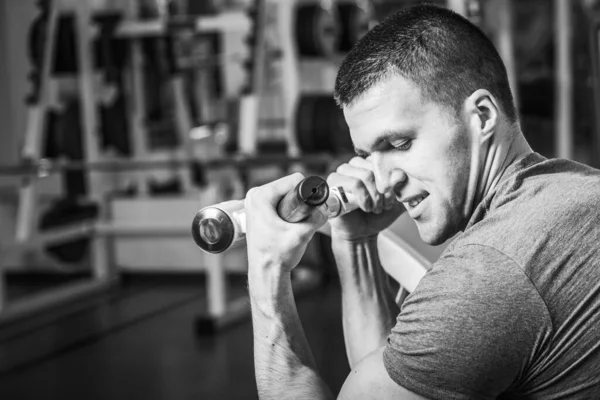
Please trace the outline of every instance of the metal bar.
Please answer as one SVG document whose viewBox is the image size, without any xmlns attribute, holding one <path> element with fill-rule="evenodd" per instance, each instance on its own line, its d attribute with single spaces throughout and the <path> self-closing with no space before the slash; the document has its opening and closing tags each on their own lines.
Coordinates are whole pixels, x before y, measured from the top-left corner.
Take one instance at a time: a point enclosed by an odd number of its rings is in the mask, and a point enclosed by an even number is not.
<svg viewBox="0 0 600 400">
<path fill-rule="evenodd" d="M 95 228 L 94 232 L 98 235 L 102 236 L 123 237 L 174 237 L 191 236 L 189 225 L 157 225 L 133 225 L 111 224 L 98 224 Z"/>
<path fill-rule="evenodd" d="M 112 252 L 111 250 L 112 238 L 100 236 L 93 236 L 91 244 L 91 265 L 94 279 L 98 281 L 105 279 L 109 279 L 117 275 L 112 262 Z"/>
<path fill-rule="evenodd" d="M 256 154 L 257 149 L 258 127 L 258 121 L 262 96 L 264 88 L 265 56 L 266 58 L 265 47 L 266 9 L 265 0 L 254 0 L 254 23 L 253 36 L 254 40 L 251 46 L 252 61 L 252 65 L 249 88 L 247 93 L 241 97 L 240 103 L 239 128 L 238 138 L 239 142 L 239 149 L 242 154 Z"/>
<path fill-rule="evenodd" d="M 288 145 L 287 155 L 294 157 L 301 155 L 301 150 L 298 142 L 296 129 L 294 123 L 296 110 L 300 96 L 299 65 L 299 58 L 297 46 L 295 39 L 295 28 L 296 0 L 283 0 L 270 3 L 268 7 L 277 7 L 276 17 L 277 30 L 280 40 L 280 45 L 283 50 L 280 64 L 282 99 L 284 112 L 283 113 L 283 118 L 286 122 L 283 132 Z"/>
<path fill-rule="evenodd" d="M 97 109 L 97 101 L 94 84 L 95 80 L 94 63 L 94 41 L 95 31 L 92 25 L 92 14 L 90 2 L 77 2 L 76 15 L 76 30 L 78 34 L 77 51 L 79 69 L 78 82 L 82 113 L 83 139 L 85 160 L 94 162 L 100 160 L 100 134 Z M 99 282 L 110 278 L 112 274 L 109 255 L 108 239 L 103 237 L 93 237 L 91 244 L 91 262 L 94 279 Z M 103 197 L 104 191 L 102 177 L 93 170 L 87 170 L 88 186 L 88 196 L 99 202 L 101 219 L 106 214 L 106 205 Z"/>
<path fill-rule="evenodd" d="M 47 39 L 46 48 L 42 63 L 37 104 L 29 106 L 27 124 L 24 141 L 24 145 L 21 151 L 21 159 L 36 162 L 40 159 L 47 107 L 49 103 L 51 87 L 51 73 L 54 63 L 57 31 L 58 11 L 56 2 L 49 2 L 47 29 L 45 33 Z M 32 179 L 24 179 L 19 190 L 19 204 L 17 212 L 15 236 L 16 240 L 23 241 L 33 234 L 37 212 L 37 193 L 36 182 Z"/>
<path fill-rule="evenodd" d="M 262 155 L 258 157 L 250 156 L 228 157 L 207 161 L 203 161 L 191 158 L 183 158 L 167 160 L 144 159 L 132 160 L 88 161 L 69 160 L 69 161 L 62 160 L 48 161 L 16 165 L 0 165 L 0 176 L 29 176 L 37 178 L 42 178 L 48 175 L 64 171 L 92 170 L 96 172 L 102 172 L 113 173 L 117 172 L 153 169 L 171 169 L 188 167 L 193 164 L 200 168 L 211 169 L 217 169 L 233 167 L 244 168 L 255 166 L 274 165 L 288 165 L 294 163 L 303 163 L 309 165 L 326 165 L 341 158 L 343 156 L 336 156 L 326 153 L 310 154 L 295 157 L 291 157 L 284 155 Z"/>
<path fill-rule="evenodd" d="M 0 314 L 0 323 L 7 323 L 51 308 L 69 302 L 74 301 L 83 297 L 99 293 L 118 283 L 118 279 L 104 279 L 102 280 L 94 280 L 85 282 L 73 283 L 67 286 L 54 289 L 7 304 Z"/>
<path fill-rule="evenodd" d="M 116 28 L 115 36 L 122 38 L 133 39 L 137 39 L 147 37 L 152 37 L 162 35 L 167 32 L 167 26 L 163 19 L 154 19 L 156 20 L 136 21 L 122 21 L 117 29 Z"/>
<path fill-rule="evenodd" d="M 45 245 L 86 236 L 91 235 L 95 229 L 95 222 L 90 222 L 71 226 L 54 228 L 52 231 L 44 232 L 33 235 L 23 242 L 17 241 L 13 243 L 3 244 L 0 248 L 2 252 L 30 250 L 38 248 Z"/>
<path fill-rule="evenodd" d="M 247 16 L 244 12 L 237 11 L 235 12 L 225 12 L 221 13 L 217 16 L 205 16 L 197 18 L 190 24 L 186 23 L 181 25 L 188 29 L 191 25 L 196 32 L 212 32 L 217 31 L 232 32 L 245 31 L 250 28 L 250 22 Z M 177 30 L 178 20 L 171 21 L 162 19 L 154 19 L 156 20 L 139 21 L 135 20 L 125 21 L 121 22 L 115 33 L 116 37 L 134 39 L 158 36 L 167 34 L 170 30 Z"/>
<path fill-rule="evenodd" d="M 207 282 L 208 312 L 211 317 L 219 318 L 226 314 L 227 310 L 227 299 L 226 272 L 223 263 L 223 256 L 219 254 L 211 255 L 205 255 L 206 264 Z"/>
<path fill-rule="evenodd" d="M 192 69 L 211 68 L 231 63 L 241 63 L 247 60 L 247 55 L 244 53 L 238 52 L 240 53 L 231 52 L 233 53 L 221 53 L 211 57 L 194 55 L 189 55 L 182 59 L 178 60 L 178 66 L 180 70 Z M 268 55 L 273 58 L 280 55 L 278 53 L 272 52 Z"/>
<path fill-rule="evenodd" d="M 555 52 L 556 78 L 555 113 L 557 117 L 555 135 L 555 155 L 560 158 L 573 159 L 573 106 L 572 102 L 573 98 L 573 72 L 572 39 L 573 26 L 572 17 L 572 2 L 569 0 L 555 0 L 554 5 L 556 44 L 557 48 Z"/>
<path fill-rule="evenodd" d="M 130 111 L 130 117 L 128 120 L 133 152 L 135 158 L 142 158 L 147 156 L 148 152 L 148 142 L 146 121 L 145 117 L 146 109 L 146 101 L 144 93 L 144 62 L 140 40 L 132 40 L 130 44 L 130 54 L 128 62 L 127 84 L 126 88 L 127 92 L 126 100 Z M 138 192 L 141 196 L 147 195 L 149 191 L 148 183 L 145 174 L 136 172 L 133 176 Z M 127 8 L 126 13 L 127 17 L 133 19 L 138 19 L 140 11 L 136 1 L 130 1 Z"/>
<path fill-rule="evenodd" d="M 513 0 L 495 0 L 498 4 L 499 19 L 498 42 L 499 51 L 506 67 L 508 77 L 515 104 L 518 110 L 519 101 L 518 96 L 518 89 L 517 74 L 514 49 L 514 11 Z"/>
<path fill-rule="evenodd" d="M 258 124 L 259 102 L 260 100 L 258 95 L 252 94 L 243 95 L 240 100 L 239 121 L 239 127 L 238 140 L 240 153 L 248 155 L 252 155 L 256 154 L 257 148 L 257 134 Z"/>
<path fill-rule="evenodd" d="M 118 275 L 114 263 L 113 242 L 113 238 L 96 234 L 98 224 L 100 224 L 108 222 L 109 211 L 106 197 L 103 197 L 98 220 L 94 227 L 90 249 L 90 257 L 93 276 L 97 280 L 102 280 L 111 279 Z"/>
<path fill-rule="evenodd" d="M 35 223 L 37 215 L 37 189 L 35 179 L 25 177 L 26 182 L 22 182 L 22 185 L 19 189 L 19 201 L 17 211 L 15 234 L 15 240 L 20 241 L 25 241 L 32 236 L 35 229 Z"/>
<path fill-rule="evenodd" d="M 251 92 L 256 95 L 257 95 L 260 100 L 264 87 L 266 52 L 266 0 L 254 0 L 254 30 L 253 34 L 254 40 L 252 44 L 252 60 L 253 64 L 251 80 Z"/>
<path fill-rule="evenodd" d="M 58 18 L 57 2 L 49 2 L 48 19 L 47 26 L 45 34 L 47 39 L 44 55 L 42 61 L 40 84 L 37 103 L 29 107 L 24 143 L 21 153 L 23 159 L 37 160 L 40 156 L 46 115 L 46 109 L 49 103 L 52 88 L 51 79 L 51 72 L 54 66 Z"/>
<path fill-rule="evenodd" d="M 201 17 L 197 19 L 195 28 L 198 32 L 225 31 L 233 32 L 240 31 L 246 31 L 250 29 L 251 23 L 250 19 L 248 18 L 248 14 L 242 11 L 234 11 L 230 12 L 223 12 L 216 16 L 212 17 Z"/>
<path fill-rule="evenodd" d="M 134 152 L 135 157 L 146 157 L 148 148 L 144 114 L 146 107 L 145 97 L 143 91 L 144 84 L 143 81 L 143 59 L 140 40 L 135 40 L 130 44 L 131 52 L 129 66 L 129 90 L 130 94 L 128 102 L 131 111 L 131 115 L 129 119 L 130 137 L 133 143 L 132 147 Z M 138 191 L 142 195 L 148 194 L 148 185 L 144 175 L 139 173 L 134 175 L 134 177 Z"/>
<path fill-rule="evenodd" d="M 193 144 L 190 135 L 190 133 L 193 127 L 191 113 L 188 103 L 186 100 L 183 77 L 179 74 L 175 76 L 171 77 L 171 85 L 174 97 L 176 118 L 176 128 L 180 143 L 182 144 L 182 150 L 187 158 L 192 158 L 194 153 L 193 150 Z M 185 192 L 189 192 L 192 188 L 192 176 L 189 168 L 182 168 L 178 170 L 182 186 Z"/>
<path fill-rule="evenodd" d="M 91 11 L 89 2 L 77 2 L 75 20 L 77 36 L 77 57 L 79 69 L 78 79 L 79 93 L 81 103 L 83 135 L 82 136 L 85 160 L 93 162 L 100 159 L 99 151 L 99 129 L 95 91 L 94 85 L 95 79 L 95 75 L 93 70 L 94 60 L 93 48 Z M 87 171 L 88 185 L 88 190 L 90 197 L 99 200 L 102 192 L 102 186 L 99 179 L 101 177 L 89 170 Z"/>
</svg>

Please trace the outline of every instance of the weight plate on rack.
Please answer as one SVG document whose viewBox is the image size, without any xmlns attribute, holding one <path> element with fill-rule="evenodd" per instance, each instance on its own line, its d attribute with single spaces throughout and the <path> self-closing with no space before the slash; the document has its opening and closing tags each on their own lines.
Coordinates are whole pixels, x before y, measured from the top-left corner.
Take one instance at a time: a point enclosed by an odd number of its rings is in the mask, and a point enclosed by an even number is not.
<svg viewBox="0 0 600 400">
<path fill-rule="evenodd" d="M 368 2 L 357 0 L 357 1 L 338 4 L 338 10 L 341 29 L 338 50 L 342 52 L 347 52 L 368 32 L 372 18 L 372 7 Z"/>
<path fill-rule="evenodd" d="M 325 57 L 331 56 L 337 51 L 340 29 L 338 18 L 334 9 L 324 7 L 319 3 L 299 6 L 296 11 L 296 41 L 298 49 L 298 53 L 302 56 Z"/>
</svg>

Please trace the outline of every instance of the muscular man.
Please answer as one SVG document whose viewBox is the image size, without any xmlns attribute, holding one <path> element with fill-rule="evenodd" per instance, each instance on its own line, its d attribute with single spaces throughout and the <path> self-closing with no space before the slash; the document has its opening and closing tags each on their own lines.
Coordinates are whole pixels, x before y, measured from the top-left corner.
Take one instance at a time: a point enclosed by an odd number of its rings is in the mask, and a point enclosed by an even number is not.
<svg viewBox="0 0 600 400">
<path fill-rule="evenodd" d="M 331 222 L 333 247 L 342 286 L 343 322 L 347 351 L 352 369 L 338 397 L 345 399 L 494 399 L 499 398 L 600 399 L 600 171 L 568 160 L 546 159 L 531 150 L 522 134 L 503 63 L 490 41 L 468 21 L 447 10 L 424 5 L 389 17 L 366 35 L 350 52 L 339 70 L 334 94 L 343 109 L 358 157 L 339 167 L 328 179 L 331 185 L 345 187 L 359 197 L 360 209 Z M 302 179 L 295 174 L 249 192 L 246 201 L 250 293 L 253 313 L 256 378 L 261 399 L 299 398 L 316 400 L 334 397 L 320 378 L 297 315 L 290 284 L 290 271 L 295 267 L 313 234 L 326 220 L 319 212 L 303 223 L 288 224 L 276 217 L 276 202 Z M 422 239 L 432 246 L 459 234 L 397 311 L 378 258 L 376 237 L 405 210 L 415 221 Z"/>
</svg>

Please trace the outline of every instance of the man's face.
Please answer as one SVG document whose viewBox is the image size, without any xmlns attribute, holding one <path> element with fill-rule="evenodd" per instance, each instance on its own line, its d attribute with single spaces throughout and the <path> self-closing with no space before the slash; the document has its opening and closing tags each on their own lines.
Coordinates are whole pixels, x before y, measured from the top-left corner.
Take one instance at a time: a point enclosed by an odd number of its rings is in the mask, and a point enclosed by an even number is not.
<svg viewBox="0 0 600 400">
<path fill-rule="evenodd" d="M 375 176 L 378 192 L 383 193 L 393 190 L 398 200 L 403 202 L 410 216 L 415 221 L 423 242 L 434 245 L 440 244 L 464 228 L 468 220 L 467 191 L 469 187 L 472 152 L 471 138 L 465 123 L 458 121 L 451 111 L 435 103 L 422 99 L 418 88 L 402 77 L 394 76 L 385 80 L 368 91 L 352 104 L 344 108 L 345 117 L 350 129 L 351 136 L 358 155 L 369 157 Z"/>
</svg>

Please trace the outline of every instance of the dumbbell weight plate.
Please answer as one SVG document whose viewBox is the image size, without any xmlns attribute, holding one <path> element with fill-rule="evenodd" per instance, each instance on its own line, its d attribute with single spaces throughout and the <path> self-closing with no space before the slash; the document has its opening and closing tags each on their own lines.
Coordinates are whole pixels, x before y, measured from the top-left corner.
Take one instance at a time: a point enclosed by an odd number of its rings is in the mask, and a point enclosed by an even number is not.
<svg viewBox="0 0 600 400">
<path fill-rule="evenodd" d="M 347 52 L 368 32 L 370 23 L 372 19 L 372 8 L 368 2 L 358 0 L 353 2 L 339 3 L 338 8 L 341 29 L 338 50 L 342 52 Z"/>
<path fill-rule="evenodd" d="M 333 138 L 337 133 L 331 130 L 332 125 L 331 121 L 336 118 L 336 107 L 334 99 L 329 95 L 320 95 L 316 97 L 315 114 L 313 132 L 317 151 L 326 152 L 335 152 L 333 145 Z"/>
<path fill-rule="evenodd" d="M 353 145 L 350 136 L 349 130 L 342 111 L 331 95 L 323 95 L 319 97 L 316 108 L 318 111 L 315 117 L 315 127 L 314 131 L 316 136 L 314 140 L 317 144 L 317 150 L 327 152 L 334 154 L 344 154 L 353 151 Z"/>
<path fill-rule="evenodd" d="M 338 46 L 338 41 L 340 30 L 338 21 L 338 17 L 334 9 L 324 7 L 319 3 L 299 6 L 296 11 L 296 41 L 299 54 L 303 56 L 330 57 L 335 53 Z"/>
<path fill-rule="evenodd" d="M 305 96 L 300 99 L 296 115 L 296 131 L 297 139 L 302 151 L 306 153 L 317 152 L 328 152 L 334 154 L 353 152 L 353 146 L 350 138 L 349 129 L 347 125 L 342 111 L 337 105 L 331 95 L 320 94 L 318 95 Z"/>
<path fill-rule="evenodd" d="M 299 99 L 296 115 L 295 127 L 297 140 L 301 150 L 305 153 L 310 153 L 315 152 L 315 135 L 313 130 L 314 126 L 316 97 L 312 96 L 305 96 Z"/>
<path fill-rule="evenodd" d="M 331 152 L 334 154 L 341 154 L 354 153 L 354 147 L 351 138 L 349 128 L 346 122 L 343 112 L 336 103 L 334 99 L 330 99 L 331 109 L 331 114 L 329 120 L 329 131 L 332 132 L 329 140 L 330 142 Z"/>
</svg>

